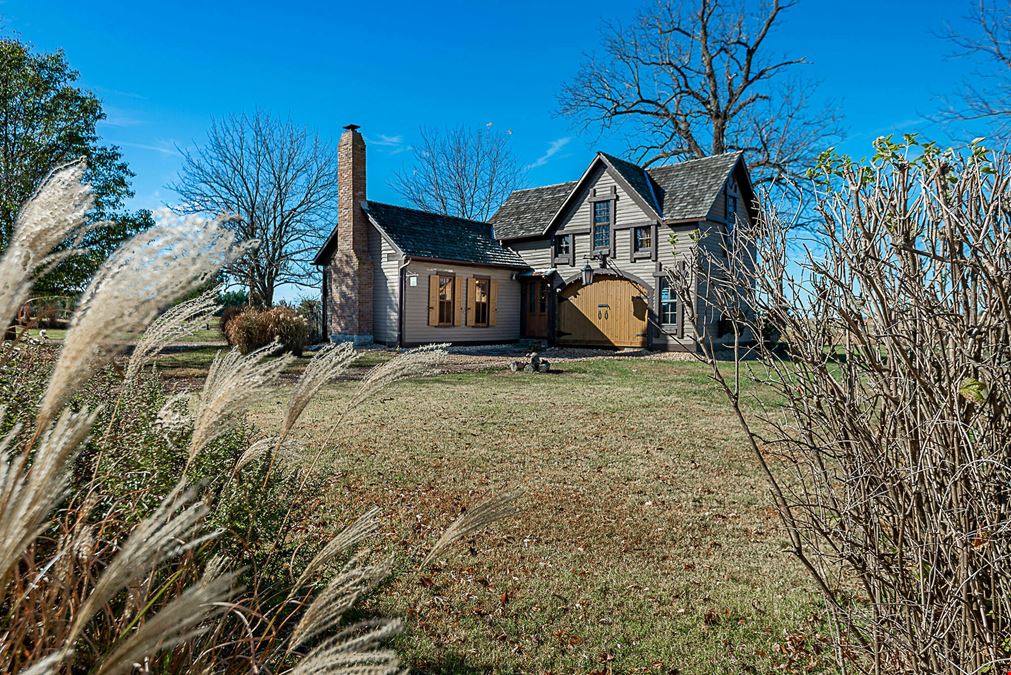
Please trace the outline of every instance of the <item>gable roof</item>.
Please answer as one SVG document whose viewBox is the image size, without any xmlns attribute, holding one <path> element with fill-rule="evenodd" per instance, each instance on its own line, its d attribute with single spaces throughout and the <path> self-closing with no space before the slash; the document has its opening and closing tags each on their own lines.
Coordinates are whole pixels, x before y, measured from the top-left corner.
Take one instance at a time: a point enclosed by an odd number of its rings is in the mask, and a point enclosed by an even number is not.
<svg viewBox="0 0 1011 675">
<path fill-rule="evenodd" d="M 540 233 L 546 223 L 561 207 L 579 181 L 570 182 L 536 188 L 517 190 L 513 192 L 491 218 L 496 238 L 500 240 L 516 239 Z"/>
<path fill-rule="evenodd" d="M 654 213 L 658 218 L 662 212 L 660 205 L 657 200 L 651 179 L 646 170 L 637 165 L 606 153 L 599 153 L 628 185 L 633 191 Z"/>
<path fill-rule="evenodd" d="M 605 153 L 598 153 L 581 180 L 546 187 L 514 191 L 492 218 L 496 237 L 501 240 L 508 240 L 542 236 L 549 230 L 555 217 L 574 194 L 579 183 L 587 178 L 597 160 L 603 160 L 632 191 L 632 198 L 656 213 L 664 222 L 681 222 L 705 219 L 731 171 L 740 166 L 746 176 L 741 151 L 686 161 L 672 165 L 647 169 Z"/>
<path fill-rule="evenodd" d="M 491 224 L 372 201 L 366 201 L 361 206 L 374 225 L 405 255 L 409 257 L 492 266 L 527 268 L 527 264 L 513 251 L 503 246 L 493 237 Z"/>
<path fill-rule="evenodd" d="M 681 162 L 677 164 L 653 168 L 648 171 L 657 188 L 657 196 L 660 201 L 664 220 L 677 222 L 691 220 L 704 219 L 731 172 L 742 159 L 743 153 L 735 152 Z"/>
</svg>

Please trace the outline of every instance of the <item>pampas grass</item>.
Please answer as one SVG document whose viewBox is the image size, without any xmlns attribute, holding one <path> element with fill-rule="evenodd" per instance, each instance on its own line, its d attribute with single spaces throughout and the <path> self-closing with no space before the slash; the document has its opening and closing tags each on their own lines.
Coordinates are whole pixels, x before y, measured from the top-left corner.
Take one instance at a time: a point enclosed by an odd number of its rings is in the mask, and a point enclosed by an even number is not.
<svg viewBox="0 0 1011 675">
<path fill-rule="evenodd" d="M 197 218 L 167 219 L 163 217 L 153 228 L 136 236 L 108 258 L 85 291 L 64 340 L 62 351 L 39 410 L 37 425 L 43 427 L 79 386 L 112 358 L 117 343 L 125 336 L 136 335 L 145 329 L 166 306 L 197 287 L 222 266 L 242 253 L 244 247 L 234 245 L 232 235 L 220 227 L 221 220 L 211 221 Z"/>
<path fill-rule="evenodd" d="M 126 372 L 126 380 L 133 380 L 143 366 L 164 349 L 170 343 L 191 335 L 197 331 L 218 308 L 217 299 L 221 287 L 217 286 L 207 291 L 195 298 L 172 307 L 152 322 L 134 348 Z"/>
<path fill-rule="evenodd" d="M 277 343 L 272 344 L 243 356 L 237 349 L 217 355 L 211 365 L 201 394 L 188 454 L 188 464 L 192 462 L 203 447 L 211 441 L 229 430 L 248 405 L 262 397 L 269 388 L 276 384 L 278 375 L 290 365 L 294 357 L 287 355 L 273 359 L 267 358 L 280 347 Z"/>
<path fill-rule="evenodd" d="M 86 167 L 85 161 L 79 160 L 56 168 L 43 182 L 31 199 L 23 206 L 15 223 L 11 239 L 0 262 L 0 322 L 6 327 L 30 292 L 34 278 L 38 271 L 56 262 L 62 256 L 54 256 L 52 250 L 84 228 L 85 215 L 95 200 L 89 187 L 81 183 Z"/>
<path fill-rule="evenodd" d="M 38 674 L 54 672 L 96 672 L 104 675 L 155 670 L 170 672 L 235 670 L 236 661 L 265 673 L 393 673 L 401 670 L 395 652 L 382 646 L 403 629 L 399 620 L 376 619 L 344 627 L 348 610 L 390 573 L 387 566 L 367 564 L 355 550 L 378 529 L 378 508 L 369 511 L 321 547 L 302 570 L 288 569 L 285 580 L 270 575 L 269 558 L 287 546 L 289 510 L 281 527 L 249 543 L 243 557 L 220 543 L 225 530 L 210 531 L 205 521 L 221 504 L 221 485 L 244 488 L 255 461 L 296 443 L 289 438 L 311 399 L 358 357 L 350 346 L 328 347 L 317 353 L 293 388 L 279 429 L 237 451 L 216 491 L 204 481 L 191 486 L 186 476 L 199 453 L 239 423 L 248 407 L 270 392 L 293 357 L 272 358 L 276 344 L 244 356 L 233 350 L 216 356 L 194 407 L 188 394 L 157 398 L 157 414 L 139 417 L 131 406 L 139 395 L 144 366 L 171 341 L 189 333 L 213 309 L 213 291 L 159 314 L 224 264 L 245 252 L 215 220 L 160 217 L 156 227 L 132 239 L 104 264 L 84 294 L 40 400 L 33 428 L 19 423 L 0 441 L 0 600 L 10 624 L 0 640 L 0 671 Z M 0 262 L 0 311 L 13 311 L 30 287 L 30 276 L 54 260 L 49 253 L 81 227 L 92 197 L 81 181 L 83 162 L 55 171 L 23 211 L 11 247 Z M 124 372 L 104 436 L 88 440 L 99 410 L 71 412 L 67 403 L 114 357 L 124 341 L 144 331 Z M 136 471 L 120 492 L 104 489 L 100 458 L 150 449 L 178 451 L 171 459 L 187 465 L 168 483 L 149 482 Z M 346 412 L 383 388 L 401 380 L 435 373 L 446 353 L 436 346 L 413 350 L 371 370 L 336 420 L 341 425 Z M 456 540 L 509 513 L 508 498 L 477 507 L 453 524 L 432 552 L 442 552 Z M 249 559 L 263 566 L 237 571 L 209 553 L 229 552 L 231 563 Z M 70 466 L 93 471 L 91 480 L 66 489 Z M 294 494 L 300 494 L 314 461 L 294 465 L 305 474 Z M 269 467 L 261 495 L 287 483 L 270 483 Z M 247 595 L 240 588 L 239 577 L 253 581 Z"/>
<path fill-rule="evenodd" d="M 421 564 L 422 568 L 456 542 L 482 529 L 493 522 L 510 517 L 516 513 L 515 502 L 521 494 L 516 491 L 494 496 L 490 499 L 464 512 L 448 527 Z"/>
</svg>

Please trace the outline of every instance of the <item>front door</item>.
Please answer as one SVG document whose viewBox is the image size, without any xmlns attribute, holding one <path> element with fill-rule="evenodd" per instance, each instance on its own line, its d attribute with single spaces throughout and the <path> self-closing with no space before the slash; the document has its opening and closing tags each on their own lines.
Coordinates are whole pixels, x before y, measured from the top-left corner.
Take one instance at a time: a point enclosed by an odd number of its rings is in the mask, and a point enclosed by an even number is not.
<svg viewBox="0 0 1011 675">
<path fill-rule="evenodd" d="M 577 282 L 564 290 L 559 296 L 559 344 L 593 346 L 642 347 L 646 345 L 648 307 L 642 289 L 631 281 L 621 278 L 602 278 L 586 286 Z"/>
<path fill-rule="evenodd" d="M 548 337 L 548 286 L 544 279 L 534 279 L 525 282 L 523 289 L 523 308 L 525 320 L 524 324 L 525 328 L 524 337 L 544 339 Z"/>
</svg>

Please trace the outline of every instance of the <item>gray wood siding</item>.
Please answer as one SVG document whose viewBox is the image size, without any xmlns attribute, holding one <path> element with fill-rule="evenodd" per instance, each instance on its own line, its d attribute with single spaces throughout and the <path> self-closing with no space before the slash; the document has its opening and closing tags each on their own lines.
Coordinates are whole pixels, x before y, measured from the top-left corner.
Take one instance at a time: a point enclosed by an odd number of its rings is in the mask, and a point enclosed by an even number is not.
<svg viewBox="0 0 1011 675">
<path fill-rule="evenodd" d="M 538 239 L 534 240 L 518 241 L 507 245 L 513 250 L 533 269 L 547 269 L 553 267 L 552 256 L 552 245 L 550 239 Z"/>
<path fill-rule="evenodd" d="M 575 248 L 574 265 L 553 261 L 553 237 L 516 242 L 509 244 L 526 263 L 535 269 L 556 268 L 562 281 L 578 279 L 582 268 L 592 254 L 591 207 L 588 199 L 596 186 L 598 193 L 608 191 L 613 184 L 616 188 L 615 217 L 615 255 L 611 260 L 616 268 L 640 279 L 649 285 L 649 306 L 654 313 L 658 310 L 657 278 L 687 254 L 692 245 L 692 235 L 698 226 L 659 226 L 657 233 L 657 260 L 643 259 L 632 262 L 630 258 L 632 230 L 626 226 L 655 223 L 615 181 L 605 169 L 599 169 L 578 196 L 578 200 L 563 218 L 555 234 L 572 234 Z M 692 326 L 684 325 L 680 337 L 668 336 L 651 326 L 650 347 L 674 349 L 692 348 L 695 331 Z M 676 242 L 672 246 L 671 235 L 676 235 Z"/>
<path fill-rule="evenodd" d="M 706 266 L 705 257 L 714 260 L 714 276 L 720 271 L 716 269 L 721 261 L 727 260 L 724 245 L 729 220 L 726 206 L 728 195 L 736 197 L 737 203 L 735 227 L 746 227 L 750 222 L 747 205 L 734 177 L 730 176 L 717 197 L 709 213 L 707 222 L 702 225 L 700 244 L 703 272 L 699 275 L 697 292 L 699 307 L 699 325 L 696 330 L 700 332 L 705 328 L 709 336 L 715 339 L 719 337 L 717 327 L 721 314 L 709 301 L 709 291 L 705 271 Z"/>
<path fill-rule="evenodd" d="M 396 251 L 373 226 L 369 231 L 369 252 L 373 262 L 373 339 L 377 342 L 388 344 L 396 344 L 398 339 L 399 283 L 399 274 L 400 258 Z"/>
<path fill-rule="evenodd" d="M 403 343 L 410 344 L 449 342 L 458 343 L 480 343 L 514 341 L 520 339 L 520 283 L 512 279 L 517 270 L 423 261 L 410 261 L 406 268 L 407 280 L 404 287 Z M 497 300 L 496 325 L 485 327 L 462 326 L 442 327 L 428 325 L 429 276 L 438 273 L 449 273 L 465 279 L 475 276 L 485 276 L 497 281 Z M 417 275 L 416 286 L 410 286 L 410 275 Z M 464 284 L 464 294 L 468 285 Z"/>
<path fill-rule="evenodd" d="M 631 224 L 653 222 L 615 180 L 605 168 L 598 168 L 591 177 L 585 188 L 581 189 L 577 196 L 577 200 L 569 212 L 563 215 L 558 227 L 558 234 L 564 233 L 568 230 L 589 230 L 591 224 L 592 208 L 588 198 L 592 195 L 593 189 L 597 189 L 599 194 L 608 192 L 613 185 L 616 189 L 617 199 L 615 203 L 615 222 L 618 227 Z"/>
</svg>

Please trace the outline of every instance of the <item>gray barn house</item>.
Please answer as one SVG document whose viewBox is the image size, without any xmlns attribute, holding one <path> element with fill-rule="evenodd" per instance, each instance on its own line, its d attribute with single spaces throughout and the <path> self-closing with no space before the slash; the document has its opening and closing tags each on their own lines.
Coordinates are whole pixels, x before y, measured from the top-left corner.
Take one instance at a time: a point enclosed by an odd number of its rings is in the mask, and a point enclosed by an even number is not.
<svg viewBox="0 0 1011 675">
<path fill-rule="evenodd" d="M 488 224 L 366 200 L 365 142 L 355 125 L 347 126 L 339 141 L 339 195 L 337 224 L 313 260 L 323 271 L 324 324 L 332 340 L 407 346 L 436 342 L 487 344 L 531 338 L 562 345 L 633 347 L 673 350 L 690 349 L 697 326 L 685 325 L 683 309 L 667 285 L 666 270 L 685 254 L 694 235 L 702 238 L 702 245 L 717 251 L 736 223 L 748 223 L 754 216 L 754 197 L 747 169 L 739 152 L 647 169 L 600 152 L 577 181 L 513 192 Z M 698 292 L 696 302 L 704 302 L 704 292 Z"/>
</svg>

